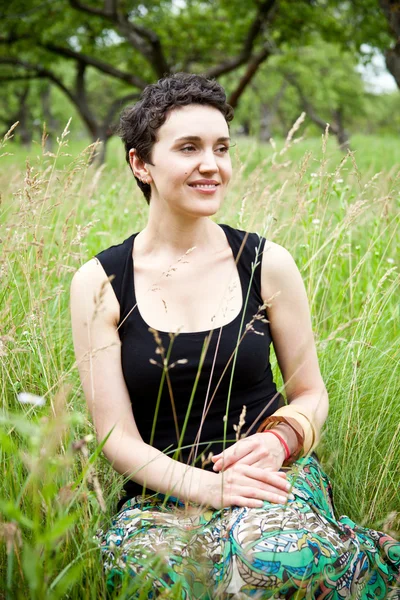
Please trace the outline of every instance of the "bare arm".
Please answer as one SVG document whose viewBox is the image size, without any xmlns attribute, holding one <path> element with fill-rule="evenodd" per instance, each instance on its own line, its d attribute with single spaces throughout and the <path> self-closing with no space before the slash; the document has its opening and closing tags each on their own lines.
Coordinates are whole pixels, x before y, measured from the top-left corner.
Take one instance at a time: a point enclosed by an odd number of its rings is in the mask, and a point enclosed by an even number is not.
<svg viewBox="0 0 400 600">
<path fill-rule="evenodd" d="M 200 469 L 190 469 L 191 477 L 184 477 L 189 468 L 169 458 L 143 441 L 135 423 L 128 391 L 123 377 L 121 365 L 121 346 L 117 328 L 119 316 L 119 304 L 100 264 L 95 258 L 76 272 L 71 285 L 71 308 L 73 339 L 78 368 L 85 396 L 94 424 L 98 440 L 102 440 L 112 431 L 102 451 L 117 472 L 132 477 L 138 484 L 145 484 L 147 488 L 165 493 L 174 493 L 186 499 L 198 500 L 200 485 L 203 473 Z"/>
<path fill-rule="evenodd" d="M 103 448 L 103 452 L 116 471 L 129 477 L 146 488 L 201 504 L 210 504 L 215 507 L 235 505 L 244 506 L 260 506 L 264 500 L 279 502 L 286 498 L 286 482 L 276 473 L 267 476 L 259 469 L 250 468 L 238 470 L 235 476 L 225 477 L 183 464 L 170 458 L 144 442 L 136 426 L 130 398 L 123 376 L 121 362 L 121 347 L 117 327 L 119 316 L 119 304 L 101 265 L 96 259 L 91 259 L 74 275 L 71 286 L 71 310 L 73 339 L 78 368 L 85 396 L 94 424 L 98 440 L 102 440 L 112 431 Z"/>
<path fill-rule="evenodd" d="M 268 314 L 273 342 L 279 365 L 284 380 L 286 396 L 289 403 L 301 407 L 304 412 L 310 415 L 319 428 L 322 428 L 328 413 L 328 398 L 325 386 L 321 376 L 311 324 L 310 314 L 306 292 L 300 273 L 291 255 L 279 245 L 266 242 L 262 265 L 262 290 L 264 301 L 272 299 Z"/>
<path fill-rule="evenodd" d="M 268 315 L 273 342 L 281 372 L 284 380 L 286 395 L 289 403 L 298 406 L 304 414 L 308 415 L 320 431 L 327 416 L 328 410 L 328 396 L 320 373 L 312 329 L 307 297 L 300 273 L 291 255 L 283 247 L 267 241 L 262 259 L 261 283 L 263 300 L 269 304 Z M 266 468 L 280 469 L 285 459 L 285 451 L 280 441 L 273 435 L 266 433 L 257 433 L 238 442 L 222 454 L 213 457 L 215 471 L 226 469 L 238 462 Z M 297 446 L 296 434 L 285 423 L 273 427 L 285 440 L 292 454 Z"/>
</svg>

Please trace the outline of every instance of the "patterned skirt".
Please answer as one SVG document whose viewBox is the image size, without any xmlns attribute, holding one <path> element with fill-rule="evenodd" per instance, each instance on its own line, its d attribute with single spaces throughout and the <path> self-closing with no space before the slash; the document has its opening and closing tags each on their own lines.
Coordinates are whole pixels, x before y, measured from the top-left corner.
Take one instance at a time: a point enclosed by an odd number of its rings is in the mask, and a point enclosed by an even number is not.
<svg viewBox="0 0 400 600">
<path fill-rule="evenodd" d="M 349 517 L 334 518 L 330 481 L 315 458 L 309 457 L 296 462 L 288 472 L 288 479 L 292 482 L 294 498 L 284 506 L 265 502 L 262 508 L 251 509 L 235 507 L 217 510 L 188 506 L 159 494 L 152 496 L 139 496 L 127 501 L 112 522 L 111 528 L 104 532 L 99 530 L 96 537 L 102 548 L 108 589 L 127 593 L 117 597 L 131 598 L 215 599 L 324 599 L 328 600 L 355 599 L 400 599 L 400 543 L 384 533 L 358 526 Z"/>
</svg>

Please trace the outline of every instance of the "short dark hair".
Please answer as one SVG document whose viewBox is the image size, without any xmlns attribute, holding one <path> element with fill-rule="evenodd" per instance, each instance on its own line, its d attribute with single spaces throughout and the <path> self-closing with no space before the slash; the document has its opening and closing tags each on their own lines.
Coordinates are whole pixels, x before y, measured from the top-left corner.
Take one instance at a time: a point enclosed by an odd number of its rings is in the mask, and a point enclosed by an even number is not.
<svg viewBox="0 0 400 600">
<path fill-rule="evenodd" d="M 229 123 L 233 118 L 234 112 L 232 107 L 227 103 L 224 89 L 218 82 L 200 75 L 185 73 L 177 73 L 161 79 L 156 83 L 146 86 L 141 94 L 139 101 L 133 106 L 126 108 L 121 114 L 118 132 L 125 145 L 126 159 L 129 165 L 129 151 L 134 148 L 139 158 L 145 162 L 151 164 L 151 154 L 153 146 L 157 139 L 157 131 L 164 123 L 170 110 L 174 108 L 195 103 L 215 107 L 222 113 L 229 127 Z M 150 185 L 142 182 L 135 176 L 136 182 L 146 198 L 147 203 L 150 203 L 151 191 Z"/>
</svg>

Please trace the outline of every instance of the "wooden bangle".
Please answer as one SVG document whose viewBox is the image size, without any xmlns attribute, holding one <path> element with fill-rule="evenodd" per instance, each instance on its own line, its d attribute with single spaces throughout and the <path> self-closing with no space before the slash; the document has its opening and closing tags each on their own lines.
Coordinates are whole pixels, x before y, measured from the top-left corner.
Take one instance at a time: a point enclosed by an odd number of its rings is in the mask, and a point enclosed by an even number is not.
<svg viewBox="0 0 400 600">
<path fill-rule="evenodd" d="M 299 423 L 303 430 L 304 436 L 304 454 L 308 454 L 317 444 L 319 439 L 317 429 L 308 415 L 305 414 L 292 405 L 289 405 L 279 408 L 274 415 L 279 416 L 284 416 L 293 418 Z"/>
<path fill-rule="evenodd" d="M 301 429 L 303 434 L 303 454 L 307 454 L 314 445 L 315 439 L 315 431 L 310 421 L 301 414 L 287 406 L 284 406 L 277 411 L 263 422 L 260 427 L 270 429 L 272 425 L 272 421 L 276 423 L 277 418 L 283 419 L 290 418 L 296 421 Z"/>
</svg>

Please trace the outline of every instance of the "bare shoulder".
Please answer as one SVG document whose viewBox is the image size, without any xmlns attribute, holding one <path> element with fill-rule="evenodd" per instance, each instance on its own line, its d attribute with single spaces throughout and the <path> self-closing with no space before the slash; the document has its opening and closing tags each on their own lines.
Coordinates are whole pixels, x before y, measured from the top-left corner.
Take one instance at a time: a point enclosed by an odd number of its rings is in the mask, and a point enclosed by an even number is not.
<svg viewBox="0 0 400 600">
<path fill-rule="evenodd" d="M 119 304 L 113 289 L 109 278 L 105 272 L 100 262 L 97 258 L 92 258 L 81 266 L 75 273 L 72 279 L 70 290 L 71 304 L 79 304 L 84 309 L 90 313 L 100 309 L 104 317 L 108 320 L 117 323 L 119 319 Z"/>
<path fill-rule="evenodd" d="M 291 254 L 287 249 L 280 245 L 266 239 L 262 259 L 262 273 L 269 276 L 278 277 L 283 277 L 292 271 L 299 271 Z"/>
<path fill-rule="evenodd" d="M 291 254 L 287 249 L 280 245 L 271 241 L 266 240 L 262 257 L 261 268 L 261 272 L 262 292 L 263 298 L 269 298 L 274 295 L 286 291 L 293 293 L 304 289 L 304 285 L 298 268 Z"/>
</svg>

